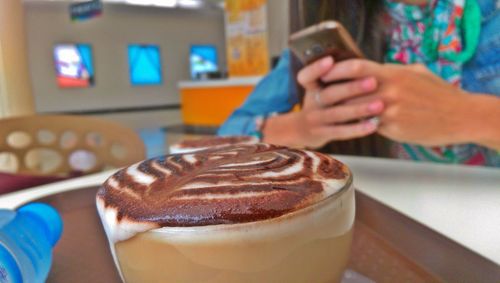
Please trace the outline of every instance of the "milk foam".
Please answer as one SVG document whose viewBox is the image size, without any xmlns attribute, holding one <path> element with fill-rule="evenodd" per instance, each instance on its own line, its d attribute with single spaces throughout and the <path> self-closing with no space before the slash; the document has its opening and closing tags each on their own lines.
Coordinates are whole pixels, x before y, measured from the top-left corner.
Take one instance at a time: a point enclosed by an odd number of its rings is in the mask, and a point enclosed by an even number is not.
<svg viewBox="0 0 500 283">
<path fill-rule="evenodd" d="M 309 217 L 305 220 L 301 217 L 296 216 L 317 206 L 323 201 L 349 185 L 351 174 L 347 172 L 346 177 L 341 179 L 326 178 L 318 172 L 321 159 L 316 152 L 302 151 L 307 156 L 311 157 L 314 175 L 309 177 L 322 185 L 322 193 L 307 206 L 279 217 L 253 222 L 187 227 L 160 227 L 157 223 L 132 220 L 125 217 L 118 220 L 118 208 L 111 206 L 106 206 L 103 196 L 97 195 L 97 207 L 107 235 L 110 242 L 114 243 L 128 239 L 139 233 L 152 230 L 156 233 L 167 234 L 171 233 L 179 236 L 168 237 L 170 242 L 179 239 L 187 242 L 191 238 L 197 241 L 201 236 L 210 238 L 213 232 L 231 230 L 231 233 L 214 233 L 213 241 L 227 241 L 232 237 L 240 238 L 255 235 L 261 236 L 266 233 L 276 235 L 276 228 L 284 231 L 293 230 L 296 225 L 300 225 L 301 221 L 312 221 Z M 282 170 L 265 172 L 255 175 L 257 182 L 246 182 L 243 186 L 262 184 L 261 178 L 271 179 L 300 173 L 303 168 L 304 157 L 296 163 Z M 275 193 L 273 192 L 242 192 L 233 194 L 215 193 L 194 196 L 182 195 L 177 199 L 191 199 L 216 200 L 235 198 L 248 198 L 264 194 Z M 155 181 L 157 177 L 138 170 L 140 162 L 125 169 L 124 174 L 130 176 L 134 181 L 143 185 L 149 185 Z M 236 187 L 239 185 L 222 180 L 215 183 L 194 182 L 178 187 L 179 190 L 222 187 L 231 185 Z M 256 162 L 270 162 L 270 159 L 245 162 L 228 162 L 218 168 L 222 169 L 233 166 L 240 167 L 259 164 Z M 135 194 L 130 188 L 119 188 L 119 183 L 113 175 L 107 182 L 107 186 L 116 189 L 125 194 Z M 191 164 L 196 161 L 196 154 L 190 154 L 182 158 Z M 313 213 L 319 215 L 324 214 L 325 209 L 318 209 Z M 163 167 L 167 178 L 171 172 Z M 159 167 L 157 163 L 153 162 L 151 167 Z M 286 222 L 282 220 L 293 218 L 293 221 Z M 295 183 L 292 179 L 289 184 Z M 351 222 L 345 227 L 350 227 Z M 223 170 L 220 175 L 224 175 Z"/>
</svg>

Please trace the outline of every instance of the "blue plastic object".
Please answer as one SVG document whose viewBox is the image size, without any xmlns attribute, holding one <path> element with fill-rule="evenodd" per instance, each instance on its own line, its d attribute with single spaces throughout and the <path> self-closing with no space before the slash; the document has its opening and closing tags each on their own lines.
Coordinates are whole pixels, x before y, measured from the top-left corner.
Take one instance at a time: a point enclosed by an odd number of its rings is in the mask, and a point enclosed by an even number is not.
<svg viewBox="0 0 500 283">
<path fill-rule="evenodd" d="M 45 282 L 49 272 L 52 260 L 52 249 L 59 239 L 62 233 L 63 225 L 62 220 L 57 211 L 53 208 L 45 204 L 37 203 L 33 203 L 22 207 L 16 211 L 8 210 L 0 210 L 0 283 L 40 283 Z"/>
</svg>

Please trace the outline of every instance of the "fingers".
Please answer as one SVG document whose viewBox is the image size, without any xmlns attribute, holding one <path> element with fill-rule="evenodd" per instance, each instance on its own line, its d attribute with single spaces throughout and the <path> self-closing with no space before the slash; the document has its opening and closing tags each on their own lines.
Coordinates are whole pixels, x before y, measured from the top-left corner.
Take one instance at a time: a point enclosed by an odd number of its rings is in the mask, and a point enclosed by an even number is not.
<svg viewBox="0 0 500 283">
<path fill-rule="evenodd" d="M 318 125 L 330 125 L 332 124 L 349 122 L 354 120 L 361 119 L 378 115 L 382 113 L 384 109 L 384 103 L 379 99 L 368 103 L 354 104 L 345 104 L 318 110 L 310 113 L 310 120 L 313 124 Z"/>
<path fill-rule="evenodd" d="M 377 93 L 378 94 L 373 94 L 361 96 L 347 100 L 342 103 L 348 105 L 353 104 L 357 104 L 368 103 L 372 102 L 376 100 L 382 100 L 383 102 L 383 99 L 381 95 Z"/>
<path fill-rule="evenodd" d="M 349 80 L 358 78 L 369 77 L 373 76 L 379 78 L 384 76 L 382 65 L 375 62 L 363 59 L 351 59 L 336 63 L 327 73 L 321 76 L 321 80 L 325 82 L 329 82 L 343 80 Z"/>
<path fill-rule="evenodd" d="M 369 135 L 377 131 L 377 125 L 369 120 L 368 120 L 353 124 L 339 125 L 325 126 L 317 128 L 313 130 L 313 134 L 323 137 L 328 140 L 345 140 L 362 137 Z"/>
<path fill-rule="evenodd" d="M 345 100 L 350 100 L 356 97 L 370 93 L 376 90 L 378 85 L 377 80 L 373 77 L 366 77 L 368 78 L 359 79 L 343 83 L 334 84 L 328 87 L 321 92 L 321 101 L 325 107 L 326 106 L 336 104 L 344 101 Z"/>
<path fill-rule="evenodd" d="M 307 90 L 314 90 L 319 87 L 318 82 L 320 78 L 330 70 L 334 63 L 332 57 L 328 56 L 317 61 L 303 68 L 298 74 L 297 81 Z"/>
</svg>

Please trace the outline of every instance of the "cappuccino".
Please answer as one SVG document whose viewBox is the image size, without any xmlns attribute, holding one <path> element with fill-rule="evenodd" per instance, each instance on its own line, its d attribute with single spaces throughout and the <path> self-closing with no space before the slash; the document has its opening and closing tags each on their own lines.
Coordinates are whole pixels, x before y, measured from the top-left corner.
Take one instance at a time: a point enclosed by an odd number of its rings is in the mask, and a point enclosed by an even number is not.
<svg viewBox="0 0 500 283">
<path fill-rule="evenodd" d="M 268 282 L 304 283 L 309 282 L 339 282 L 348 259 L 354 215 L 354 192 L 351 173 L 345 165 L 326 155 L 313 152 L 263 144 L 248 145 L 238 145 L 188 154 L 166 156 L 145 161 L 119 171 L 107 180 L 97 195 L 97 207 L 106 232 L 115 261 L 125 282 L 205 282 L 209 283 Z"/>
</svg>

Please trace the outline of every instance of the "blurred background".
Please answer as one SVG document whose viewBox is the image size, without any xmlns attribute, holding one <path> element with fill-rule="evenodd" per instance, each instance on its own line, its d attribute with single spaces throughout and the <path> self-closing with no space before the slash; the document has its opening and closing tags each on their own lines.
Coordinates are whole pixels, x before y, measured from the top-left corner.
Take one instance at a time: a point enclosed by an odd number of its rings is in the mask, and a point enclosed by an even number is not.
<svg viewBox="0 0 500 283">
<path fill-rule="evenodd" d="M 289 24 L 289 1 L 241 0 L 98 0 L 84 1 L 58 0 L 9 0 L 0 2 L 0 118 L 37 114 L 90 116 L 117 122 L 137 132 L 145 143 L 148 157 L 168 152 L 168 144 L 184 138 L 215 133 L 217 128 L 246 97 L 260 78 L 270 70 L 287 44 Z"/>
<path fill-rule="evenodd" d="M 1 100 L 0 117 L 28 113 L 57 113 L 90 115 L 117 121 L 138 129 L 146 127 L 179 125 L 183 122 L 181 113 L 183 85 L 200 87 L 204 84 L 190 85 L 193 79 L 255 77 L 264 74 L 269 70 L 265 64 L 263 69 L 237 71 L 228 75 L 228 43 L 232 39 L 258 32 L 265 37 L 258 50 L 270 64 L 286 45 L 288 32 L 288 1 L 251 1 L 244 8 L 243 1 L 236 1 L 232 11 L 224 11 L 225 2 L 221 0 L 181 0 L 177 1 L 155 0 L 111 0 L 95 1 L 7 0 L 0 3 L 1 18 L 0 42 L 2 47 L 0 51 Z M 78 16 L 71 9 L 75 3 L 87 4 L 98 3 L 96 11 L 87 11 L 85 6 L 80 6 L 82 10 Z M 243 24 L 238 19 L 230 21 L 226 16 L 233 12 L 233 17 L 241 17 L 240 10 L 249 15 L 254 14 L 248 22 Z M 217 122 L 199 121 L 198 126 L 217 126 Z M 243 80 L 240 85 L 245 87 L 248 82 Z M 232 53 L 246 52 L 243 48 Z M 254 62 L 263 59 L 253 58 Z M 225 103 L 221 100 L 212 103 Z"/>
<path fill-rule="evenodd" d="M 168 153 L 170 145 L 181 140 L 214 135 L 221 124 L 245 99 L 262 77 L 272 69 L 288 41 L 290 1 L 241 0 L 2 0 L 0 4 L 0 133 L 6 138 L 0 141 L 0 173 L 15 173 L 33 176 L 72 176 L 122 166 L 139 159 Z M 145 148 L 134 150 L 131 134 L 138 138 Z M 106 157 L 121 148 L 122 161 L 118 161 Z M 41 115 L 55 117 L 41 120 Z M 68 119 L 68 115 L 82 119 L 76 120 Z M 115 125 L 127 129 L 114 129 Z"/>
</svg>

